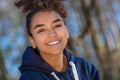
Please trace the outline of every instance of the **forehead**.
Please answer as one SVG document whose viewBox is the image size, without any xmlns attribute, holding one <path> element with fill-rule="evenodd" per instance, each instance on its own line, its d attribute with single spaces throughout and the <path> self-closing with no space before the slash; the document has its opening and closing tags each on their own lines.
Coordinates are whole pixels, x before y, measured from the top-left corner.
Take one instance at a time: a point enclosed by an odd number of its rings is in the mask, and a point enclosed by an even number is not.
<svg viewBox="0 0 120 80">
<path fill-rule="evenodd" d="M 32 25 L 39 23 L 44 24 L 50 23 L 55 20 L 58 19 L 62 19 L 62 18 L 57 12 L 53 11 L 46 11 L 44 12 L 39 12 L 34 15 L 31 23 L 32 23 Z"/>
</svg>

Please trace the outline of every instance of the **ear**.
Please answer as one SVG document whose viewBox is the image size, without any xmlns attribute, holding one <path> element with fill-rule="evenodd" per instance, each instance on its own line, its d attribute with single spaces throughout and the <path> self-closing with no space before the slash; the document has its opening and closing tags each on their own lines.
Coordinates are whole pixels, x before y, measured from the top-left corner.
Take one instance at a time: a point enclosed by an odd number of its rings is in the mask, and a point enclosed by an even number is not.
<svg viewBox="0 0 120 80">
<path fill-rule="evenodd" d="M 29 40 L 32 45 L 33 48 L 36 48 L 36 45 L 34 40 L 33 37 L 29 36 Z"/>
<path fill-rule="evenodd" d="M 67 30 L 67 38 L 69 38 L 69 34 Z"/>
<path fill-rule="evenodd" d="M 67 38 L 69 38 L 69 33 L 67 25 L 66 28 Z"/>
</svg>

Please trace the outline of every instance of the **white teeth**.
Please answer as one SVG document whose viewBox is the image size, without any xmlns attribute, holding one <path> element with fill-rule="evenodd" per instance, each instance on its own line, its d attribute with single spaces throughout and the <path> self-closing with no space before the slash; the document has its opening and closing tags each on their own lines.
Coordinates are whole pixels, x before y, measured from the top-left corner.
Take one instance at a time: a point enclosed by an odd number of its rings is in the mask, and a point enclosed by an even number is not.
<svg viewBox="0 0 120 80">
<path fill-rule="evenodd" d="M 50 45 L 54 45 L 58 43 L 59 43 L 59 41 L 55 41 L 47 44 Z"/>
</svg>

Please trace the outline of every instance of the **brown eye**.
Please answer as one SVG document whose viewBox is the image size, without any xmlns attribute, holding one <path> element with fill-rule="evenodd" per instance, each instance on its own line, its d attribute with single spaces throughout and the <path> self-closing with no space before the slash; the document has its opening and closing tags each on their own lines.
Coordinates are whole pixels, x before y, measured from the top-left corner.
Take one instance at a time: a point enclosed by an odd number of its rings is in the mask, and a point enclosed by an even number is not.
<svg viewBox="0 0 120 80">
<path fill-rule="evenodd" d="M 58 28 L 63 26 L 60 24 L 58 25 L 56 25 L 55 28 Z"/>
<path fill-rule="evenodd" d="M 37 33 L 40 33 L 46 31 L 44 29 L 40 29 L 40 31 L 39 29 Z"/>
</svg>

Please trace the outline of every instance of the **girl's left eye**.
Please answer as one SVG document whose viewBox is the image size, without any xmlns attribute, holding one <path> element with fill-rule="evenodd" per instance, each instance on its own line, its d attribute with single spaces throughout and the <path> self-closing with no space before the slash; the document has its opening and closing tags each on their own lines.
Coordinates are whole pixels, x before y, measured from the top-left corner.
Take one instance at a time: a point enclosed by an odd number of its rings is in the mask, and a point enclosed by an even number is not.
<svg viewBox="0 0 120 80">
<path fill-rule="evenodd" d="M 63 26 L 60 24 L 58 25 L 56 25 L 55 28 L 58 28 Z"/>
</svg>

